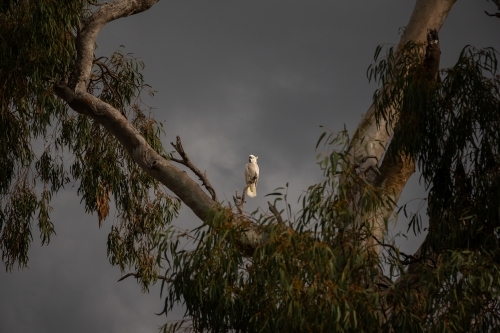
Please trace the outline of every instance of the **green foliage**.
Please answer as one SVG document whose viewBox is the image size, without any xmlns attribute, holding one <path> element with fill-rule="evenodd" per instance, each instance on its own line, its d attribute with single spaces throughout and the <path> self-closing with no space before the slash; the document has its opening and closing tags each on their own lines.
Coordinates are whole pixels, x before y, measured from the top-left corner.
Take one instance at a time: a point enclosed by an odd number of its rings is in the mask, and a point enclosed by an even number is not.
<svg viewBox="0 0 500 333">
<path fill-rule="evenodd" d="M 412 332 L 489 332 L 496 331 L 500 324 L 500 309 L 498 303 L 500 286 L 498 276 L 499 272 L 498 253 L 494 252 L 462 250 L 447 250 L 436 256 L 434 262 L 427 266 L 422 266 L 415 272 L 403 274 L 388 297 L 394 312 L 389 324 L 397 331 Z"/>
<path fill-rule="evenodd" d="M 32 240 L 31 225 L 37 219 L 42 244 L 48 243 L 56 230 L 50 218 L 52 197 L 70 181 L 76 184 L 87 213 L 97 213 L 100 227 L 113 207 L 110 201 L 113 196 L 118 218 L 109 236 L 108 251 L 111 263 L 119 266 L 123 270 L 132 266 L 141 274 L 140 281 L 144 289 L 156 279 L 160 267 L 156 252 L 159 235 L 168 234 L 168 225 L 177 214 L 180 206 L 179 200 L 168 195 L 159 183 L 148 176 L 135 164 L 117 141 L 103 128 L 88 117 L 75 114 L 53 94 L 51 84 L 45 80 L 47 76 L 57 80 L 69 81 L 76 56 L 75 37 L 80 21 L 90 14 L 91 4 L 85 0 L 17 0 L 3 3 L 0 7 L 0 115 L 0 216 L 0 248 L 7 271 L 16 263 L 21 267 L 27 266 L 29 246 Z M 132 56 L 119 50 L 110 56 L 95 59 L 88 91 L 121 111 L 132 123 L 156 152 L 165 154 L 160 141 L 161 124 L 152 119 L 149 112 L 144 112 L 141 94 L 145 90 L 152 95 L 141 74 L 144 64 Z"/>
<path fill-rule="evenodd" d="M 275 216 L 243 217 L 233 212 L 230 207 L 215 207 L 208 215 L 204 224 L 189 235 L 193 241 L 191 248 L 177 238 L 170 225 L 180 209 L 180 201 L 166 194 L 161 185 L 142 171 L 108 132 L 88 117 L 72 113 L 52 92 L 44 77 L 68 81 L 75 58 L 75 33 L 81 20 L 88 16 L 91 4 L 83 0 L 10 0 L 0 3 L 0 185 L 0 247 L 6 268 L 27 266 L 33 221 L 37 220 L 42 244 L 47 244 L 56 231 L 50 219 L 52 196 L 69 182 L 74 181 L 87 213 L 97 213 L 100 226 L 109 215 L 112 199 L 118 215 L 108 237 L 108 255 L 111 263 L 123 270 L 133 268 L 144 291 L 158 280 L 162 268 L 168 282 L 164 313 L 182 303 L 196 331 L 287 332 L 423 332 L 484 332 L 497 330 L 500 323 L 499 293 L 500 163 L 500 102 L 496 50 L 466 47 L 453 67 L 442 71 L 443 79 L 437 82 L 431 81 L 424 65 L 422 45 L 410 44 L 398 50 L 389 49 L 387 57 L 368 70 L 368 77 L 380 81 L 383 87 L 374 94 L 378 120 L 396 128 L 386 158 L 402 153 L 416 160 L 429 193 L 428 202 L 429 229 L 421 257 L 404 256 L 397 248 L 389 246 L 386 259 L 393 283 L 381 274 L 383 260 L 369 250 L 374 245 L 370 221 L 363 220 L 380 209 L 395 206 L 384 193 L 357 176 L 346 152 L 350 142 L 345 131 L 336 136 L 324 132 L 318 141 L 318 146 L 324 141 L 327 152 L 317 157 L 325 179 L 310 187 L 301 199 L 302 210 L 293 216 L 286 194 L 274 201 L 286 205 L 287 221 L 278 224 Z M 144 112 L 140 94 L 145 91 L 151 93 L 141 74 L 144 65 L 131 55 L 118 51 L 111 56 L 95 59 L 88 91 L 122 112 L 158 153 L 165 154 L 160 141 L 161 125 Z M 243 245 L 253 230 L 264 236 L 253 252 Z M 163 327 L 164 332 L 183 329 L 181 322 Z M 43 143 L 43 147 L 34 147 L 34 141 Z"/>
<path fill-rule="evenodd" d="M 374 97 L 379 118 L 396 124 L 394 137 L 389 152 L 393 154 L 405 154 L 417 160 L 422 179 L 429 191 L 427 213 L 429 221 L 428 233 L 422 248 L 428 264 L 420 266 L 417 272 L 407 273 L 401 264 L 400 255 L 391 249 L 389 263 L 403 282 L 397 285 L 394 292 L 394 307 L 396 311 L 392 324 L 400 330 L 419 332 L 424 331 L 435 332 L 487 332 L 500 325 L 500 310 L 498 303 L 500 286 L 498 278 L 500 250 L 499 244 L 500 212 L 499 172 L 500 122 L 498 115 L 500 108 L 499 77 L 497 73 L 497 52 L 490 48 L 479 50 L 469 46 L 463 49 L 456 64 L 452 67 L 441 71 L 442 79 L 437 82 L 428 81 L 423 65 L 423 53 L 419 45 L 409 45 L 397 54 L 390 49 L 387 57 L 369 71 L 387 89 L 377 91 Z"/>
<path fill-rule="evenodd" d="M 319 163 L 324 172 L 325 180 L 319 184 L 310 187 L 303 199 L 304 208 L 294 221 L 288 221 L 288 226 L 277 222 L 274 216 L 262 216 L 257 222 L 259 231 L 267 237 L 254 253 L 247 253 L 241 247 L 241 239 L 250 227 L 250 221 L 243 221 L 228 208 L 214 209 L 207 219 L 207 223 L 193 232 L 195 250 L 188 250 L 179 242 L 164 247 L 164 256 L 168 261 L 167 276 L 173 282 L 169 283 L 164 311 L 168 313 L 179 303 L 183 303 L 195 331 L 225 332 L 229 331 L 254 332 L 333 332 L 377 332 L 383 295 L 377 283 L 379 275 L 378 258 L 362 244 L 372 233 L 367 223 L 361 223 L 356 230 L 349 228 L 355 215 L 363 212 L 349 211 L 347 200 L 351 192 L 366 184 L 356 176 L 352 167 L 347 161 L 345 150 L 348 144 L 348 139 L 345 132 L 335 138 L 331 135 L 325 139 L 332 145 L 343 147 L 323 155 Z M 362 207 L 369 209 L 384 202 L 372 187 L 364 186 L 360 199 L 367 204 Z M 183 327 L 176 323 L 164 326 L 164 332 Z M 346 180 L 339 186 L 340 176 Z"/>
<path fill-rule="evenodd" d="M 168 291 L 164 309 L 167 313 L 180 303 L 184 305 L 194 331 L 227 332 L 323 331 L 356 332 L 489 332 L 500 325 L 499 290 L 499 257 L 498 146 L 498 81 L 494 51 L 466 48 L 454 67 L 443 71 L 444 77 L 440 82 L 430 81 L 425 69 L 420 45 L 409 45 L 397 55 L 393 51 L 369 73 L 381 81 L 386 90 L 379 90 L 375 96 L 379 120 L 383 119 L 397 128 L 387 158 L 394 154 L 406 154 L 418 161 L 423 179 L 430 190 L 428 212 L 430 225 L 421 258 L 404 255 L 394 246 L 389 246 L 386 258 L 379 258 L 366 249 L 373 243 L 370 224 L 361 217 L 382 207 L 393 207 L 394 203 L 381 191 L 357 177 L 346 152 L 350 142 L 345 131 L 336 136 L 324 132 L 317 143 L 324 142 L 328 152 L 317 156 L 325 177 L 323 181 L 310 187 L 301 200 L 303 208 L 295 217 L 290 215 L 286 199 L 288 222 L 278 224 L 274 216 L 262 216 L 256 221 L 260 232 L 266 236 L 254 253 L 247 253 L 240 245 L 250 227 L 226 207 L 213 210 L 206 223 L 192 234 L 195 249 L 187 250 L 181 242 L 161 245 L 167 262 Z M 185 321 L 162 327 L 165 332 L 186 329 Z M 384 261 L 390 274 L 390 280 L 381 274 Z M 351 204 L 353 197 L 361 202 L 359 208 Z"/>
<path fill-rule="evenodd" d="M 38 210 L 38 224 L 41 232 L 42 244 L 48 242 L 54 231 L 49 215 L 51 209 L 49 205 L 51 196 L 68 181 L 60 159 L 53 155 L 47 148 L 38 159 L 32 145 L 33 140 L 47 139 L 47 130 L 52 127 L 53 120 L 64 116 L 67 108 L 51 92 L 49 86 L 43 80 L 44 75 L 65 77 L 75 56 L 73 29 L 79 22 L 83 1 L 5 1 L 0 9 L 0 80 L 0 141 L 0 164 L 2 172 L 0 178 L 0 215 L 6 219 L 0 225 L 2 256 L 8 270 L 17 262 L 24 267 L 28 260 L 27 253 L 31 240 L 31 224 Z M 37 195 L 36 178 L 44 184 L 41 195 Z M 21 206 L 17 203 L 21 200 L 25 203 Z"/>
</svg>

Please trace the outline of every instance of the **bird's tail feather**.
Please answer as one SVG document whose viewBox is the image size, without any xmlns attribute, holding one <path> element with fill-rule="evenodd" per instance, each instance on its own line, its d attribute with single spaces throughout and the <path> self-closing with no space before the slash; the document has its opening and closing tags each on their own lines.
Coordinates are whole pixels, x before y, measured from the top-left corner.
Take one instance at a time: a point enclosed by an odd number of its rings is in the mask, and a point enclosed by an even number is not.
<svg viewBox="0 0 500 333">
<path fill-rule="evenodd" d="M 256 190 L 256 186 L 255 184 L 251 184 L 247 189 L 247 195 L 250 197 L 255 197 L 257 195 Z"/>
</svg>

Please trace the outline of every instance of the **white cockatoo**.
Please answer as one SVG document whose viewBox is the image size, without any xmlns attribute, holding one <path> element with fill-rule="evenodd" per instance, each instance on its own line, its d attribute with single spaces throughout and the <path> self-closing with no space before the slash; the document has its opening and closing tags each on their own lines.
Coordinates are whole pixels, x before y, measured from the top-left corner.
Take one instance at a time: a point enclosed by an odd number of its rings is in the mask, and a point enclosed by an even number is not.
<svg viewBox="0 0 500 333">
<path fill-rule="evenodd" d="M 259 176 L 259 168 L 257 164 L 257 161 L 258 157 L 253 155 L 249 155 L 249 163 L 246 164 L 245 171 L 245 176 L 246 184 L 249 185 L 247 189 L 247 195 L 250 197 L 254 197 L 257 195 L 256 190 L 257 185 Z"/>
</svg>

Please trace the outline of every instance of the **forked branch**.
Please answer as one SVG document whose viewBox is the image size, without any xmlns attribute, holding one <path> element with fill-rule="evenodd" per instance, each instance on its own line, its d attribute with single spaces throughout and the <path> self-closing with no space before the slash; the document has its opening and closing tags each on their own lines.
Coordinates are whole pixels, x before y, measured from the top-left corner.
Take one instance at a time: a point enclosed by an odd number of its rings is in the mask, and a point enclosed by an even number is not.
<svg viewBox="0 0 500 333">
<path fill-rule="evenodd" d="M 218 202 L 217 196 L 215 191 L 208 178 L 205 171 L 202 173 L 190 160 L 188 156 L 185 152 L 183 148 L 180 136 L 176 136 L 176 142 L 175 144 L 171 142 L 171 144 L 183 159 L 178 159 L 171 157 L 170 160 L 186 166 L 192 170 L 199 178 L 202 182 L 202 184 L 207 190 L 211 196 L 214 201 Z"/>
<path fill-rule="evenodd" d="M 69 87 L 73 90 L 83 92 L 85 91 L 90 81 L 91 71 L 93 63 L 95 41 L 98 34 L 103 27 L 108 23 L 114 20 L 136 14 L 145 11 L 154 5 L 159 0 L 117 0 L 110 3 L 99 4 L 98 9 L 89 16 L 83 23 L 77 34 L 76 45 L 77 53 L 77 57 L 71 80 Z"/>
</svg>

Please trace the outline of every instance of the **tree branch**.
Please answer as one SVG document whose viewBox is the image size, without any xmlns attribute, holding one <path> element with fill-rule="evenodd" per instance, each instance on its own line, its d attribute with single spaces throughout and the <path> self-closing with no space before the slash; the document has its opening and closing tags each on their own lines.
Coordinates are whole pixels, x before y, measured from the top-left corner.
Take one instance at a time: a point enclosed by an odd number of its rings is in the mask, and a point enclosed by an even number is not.
<svg viewBox="0 0 500 333">
<path fill-rule="evenodd" d="M 275 206 L 273 205 L 268 201 L 269 210 L 271 211 L 276 218 L 278 222 L 279 223 L 283 224 L 284 222 L 279 212 Z"/>
<path fill-rule="evenodd" d="M 139 13 L 148 9 L 154 5 L 159 0 L 117 0 L 111 3 L 107 3 L 100 5 L 98 9 L 87 19 L 83 23 L 77 34 L 76 42 L 77 58 L 69 86 L 73 91 L 85 92 L 90 81 L 90 76 L 93 63 L 95 39 L 102 28 L 108 23 L 119 18 L 125 17 Z"/>
<path fill-rule="evenodd" d="M 77 57 L 70 83 L 58 82 L 48 78 L 53 85 L 54 93 L 66 102 L 76 112 L 89 116 L 101 125 L 118 140 L 134 161 L 149 175 L 163 184 L 182 200 L 203 222 L 209 210 L 217 206 L 217 198 L 213 189 L 206 176 L 198 170 L 197 174 L 211 193 L 213 199 L 207 196 L 203 189 L 184 172 L 174 166 L 171 162 L 154 151 L 133 125 L 115 108 L 87 92 L 89 82 L 94 59 L 94 43 L 98 33 L 106 23 L 119 18 L 129 16 L 146 10 L 155 4 L 159 0 L 117 0 L 112 3 L 106 3 L 101 6 L 86 20 L 78 30 L 76 43 Z M 254 250 L 261 242 L 264 236 L 257 226 L 251 225 L 243 233 L 240 241 L 242 246 L 250 252 Z M 183 152 L 179 138 L 178 151 Z M 185 154 L 183 161 L 190 161 Z"/>
<path fill-rule="evenodd" d="M 483 12 L 485 13 L 489 16 L 495 16 L 499 18 L 500 18 L 500 13 L 498 13 L 490 14 L 489 12 L 485 11 Z"/>
<path fill-rule="evenodd" d="M 209 209 L 216 206 L 217 202 L 208 197 L 198 184 L 191 179 L 187 174 L 173 165 L 167 160 L 154 151 L 133 125 L 115 108 L 92 95 L 85 92 L 74 92 L 62 82 L 53 84 L 55 94 L 66 101 L 72 109 L 79 113 L 87 115 L 94 119 L 98 123 L 104 126 L 122 145 L 132 158 L 147 174 L 156 179 L 166 186 L 173 192 L 203 221 Z"/>
<path fill-rule="evenodd" d="M 353 164 L 358 164 L 366 156 L 375 156 L 380 162 L 385 153 L 387 145 L 393 133 L 393 127 L 382 119 L 378 124 L 375 118 L 375 105 L 372 104 L 363 118 L 356 131 L 351 142 L 349 150 L 354 162 Z M 448 14 L 456 0 L 417 0 L 412 15 L 404 33 L 399 43 L 399 48 L 405 45 L 410 41 L 416 43 L 427 43 L 427 32 L 432 29 L 438 32 L 442 26 Z"/>
<path fill-rule="evenodd" d="M 375 102 L 370 107 L 356 131 L 350 144 L 349 153 L 352 163 L 360 170 L 369 171 L 376 167 L 373 161 L 382 161 L 378 174 L 373 174 L 371 178 L 365 177 L 368 182 L 377 187 L 382 187 L 395 205 L 408 180 L 415 170 L 414 162 L 404 156 L 395 157 L 391 154 L 387 154 L 389 143 L 393 136 L 395 127 L 399 121 L 389 123 L 386 119 L 396 119 L 397 111 L 394 106 L 387 106 L 386 117 L 381 117 L 377 124 Z M 437 35 L 452 7 L 456 0 L 417 0 L 412 15 L 398 46 L 399 49 L 409 42 L 427 44 L 425 63 L 428 78 L 438 79 L 440 50 Z M 360 218 L 372 222 L 375 236 L 382 239 L 386 226 L 385 221 L 393 213 L 394 205 L 387 205 Z M 354 205 L 361 204 L 353 197 Z M 373 248 L 379 252 L 378 245 Z M 357 173 L 364 178 L 364 173 Z M 391 89 L 389 85 L 383 89 Z"/>
<path fill-rule="evenodd" d="M 242 194 L 242 196 L 238 196 L 238 192 L 237 189 L 234 197 L 233 195 L 233 200 L 237 209 L 240 215 L 244 213 L 244 211 L 245 195 L 246 191 L 249 186 L 250 185 L 246 185 L 243 189 Z"/>
<path fill-rule="evenodd" d="M 202 183 L 211 195 L 213 201 L 218 202 L 216 193 L 207 177 L 206 172 L 201 172 L 190 160 L 188 156 L 185 152 L 183 148 L 181 140 L 178 135 L 176 138 L 176 144 L 171 142 L 171 144 L 183 159 L 181 160 L 175 158 L 171 158 L 172 161 L 182 164 L 188 167 L 198 176 Z"/>
<path fill-rule="evenodd" d="M 120 282 L 125 279 L 131 276 L 135 277 L 136 278 L 140 278 L 140 275 L 136 273 L 129 273 L 120 278 L 117 282 Z M 161 275 L 158 275 L 157 278 L 161 280 L 163 280 L 170 283 L 174 281 L 173 280 Z"/>
<path fill-rule="evenodd" d="M 499 18 L 500 18 L 500 13 L 499 11 L 499 13 L 490 14 L 489 12 L 485 11 L 484 12 L 489 16 L 495 16 Z M 498 10 L 500 11 L 500 4 L 500 0 L 492 0 L 497 6 Z"/>
<path fill-rule="evenodd" d="M 237 195 L 233 196 L 233 200 L 240 214 L 243 214 L 244 205 L 246 201 L 245 202 L 245 198 L 246 192 L 250 185 L 254 183 L 256 181 L 257 177 L 258 176 L 254 176 L 254 177 L 250 179 L 243 189 L 242 193 L 242 197 L 238 196 L 238 192 L 236 190 L 236 194 Z"/>
<path fill-rule="evenodd" d="M 387 244 L 382 242 L 378 239 L 375 237 L 373 237 L 376 242 L 381 246 L 389 248 L 396 253 L 404 257 L 404 261 L 400 261 L 402 265 L 406 266 L 415 264 L 420 262 L 424 260 L 429 260 L 433 262 L 435 262 L 433 258 L 422 255 L 420 248 L 414 255 L 409 255 L 401 251 L 396 247 L 390 244 Z"/>
</svg>

